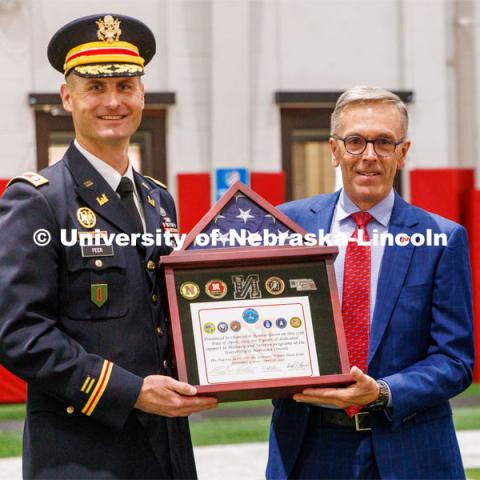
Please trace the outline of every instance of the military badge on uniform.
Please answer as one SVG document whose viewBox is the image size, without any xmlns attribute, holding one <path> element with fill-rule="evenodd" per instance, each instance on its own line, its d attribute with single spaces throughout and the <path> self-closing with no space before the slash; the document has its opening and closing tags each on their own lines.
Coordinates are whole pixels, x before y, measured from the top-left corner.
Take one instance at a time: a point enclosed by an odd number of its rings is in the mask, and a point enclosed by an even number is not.
<svg viewBox="0 0 480 480">
<path fill-rule="evenodd" d="M 108 284 L 91 284 L 91 300 L 99 309 L 105 304 L 108 299 Z"/>
<path fill-rule="evenodd" d="M 83 231 L 79 232 L 79 235 L 81 247 L 81 254 L 83 258 L 114 256 L 114 250 L 113 245 L 107 243 L 108 237 L 109 235 L 107 231 L 99 231 L 98 229 L 94 231 Z M 103 264 L 101 265 L 96 265 L 99 269 Z"/>
<path fill-rule="evenodd" d="M 49 183 L 48 179 L 47 179 L 39 174 L 32 172 L 25 172 L 24 174 L 14 177 L 8 182 L 7 187 L 18 181 L 25 181 L 38 188 L 39 187 Z"/>
<path fill-rule="evenodd" d="M 81 389 L 81 392 L 88 394 L 89 394 L 95 382 L 95 378 L 92 378 L 89 376 L 88 375 Z"/>
<path fill-rule="evenodd" d="M 96 216 L 95 214 L 90 208 L 86 207 L 82 207 L 77 210 L 77 219 L 82 227 L 87 228 L 93 228 L 96 224 Z"/>
<path fill-rule="evenodd" d="M 149 196 L 147 196 L 148 203 L 153 207 L 155 207 L 156 206 L 155 201 L 154 199 Z"/>
<path fill-rule="evenodd" d="M 113 368 L 113 363 L 107 360 L 104 360 L 102 368 L 98 380 L 95 385 L 95 386 L 88 399 L 81 411 L 87 416 L 91 416 L 103 395 L 108 385 Z"/>
<path fill-rule="evenodd" d="M 96 197 L 96 200 L 100 206 L 102 206 L 109 201 L 109 200 L 105 193 L 102 193 L 100 196 Z"/>
<path fill-rule="evenodd" d="M 164 233 L 174 234 L 178 234 L 178 229 L 176 223 L 172 222 L 170 218 L 169 217 L 165 217 L 162 223 L 162 229 Z"/>
<path fill-rule="evenodd" d="M 110 15 L 105 15 L 103 19 L 99 19 L 96 23 L 98 27 L 97 34 L 98 40 L 110 43 L 114 42 L 118 42 L 122 31 L 120 28 L 121 21 L 119 19 L 115 19 Z"/>
</svg>

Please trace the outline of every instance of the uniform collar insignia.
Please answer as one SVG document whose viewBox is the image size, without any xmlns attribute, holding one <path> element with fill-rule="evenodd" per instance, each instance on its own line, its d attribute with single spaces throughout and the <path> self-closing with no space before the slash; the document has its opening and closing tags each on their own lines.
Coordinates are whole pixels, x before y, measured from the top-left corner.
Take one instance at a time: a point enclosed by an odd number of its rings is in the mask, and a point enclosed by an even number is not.
<svg viewBox="0 0 480 480">
<path fill-rule="evenodd" d="M 105 193 L 102 193 L 100 196 L 96 197 L 96 199 L 99 205 L 102 206 L 109 201 L 109 200 Z"/>
</svg>

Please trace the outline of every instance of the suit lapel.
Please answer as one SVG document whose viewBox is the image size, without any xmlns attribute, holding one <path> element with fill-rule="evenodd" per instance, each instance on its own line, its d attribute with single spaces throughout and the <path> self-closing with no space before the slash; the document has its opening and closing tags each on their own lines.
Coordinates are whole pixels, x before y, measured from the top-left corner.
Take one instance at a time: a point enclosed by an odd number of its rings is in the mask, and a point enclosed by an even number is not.
<svg viewBox="0 0 480 480">
<path fill-rule="evenodd" d="M 314 228 L 308 230 L 317 235 L 319 230 L 327 234 L 330 230 L 336 205 L 340 194 L 340 190 L 330 195 L 324 195 L 317 197 L 315 201 L 309 209 L 316 215 L 314 223 Z"/>
<path fill-rule="evenodd" d="M 376 303 L 371 328 L 370 336 L 369 361 L 373 358 L 392 315 L 393 310 L 396 304 L 408 270 L 414 248 L 410 241 L 406 246 L 385 246 L 378 282 Z M 418 223 L 413 208 L 407 203 L 397 194 L 395 194 L 395 201 L 390 222 L 389 231 L 394 237 L 400 233 L 404 233 L 410 237 L 415 231 L 411 228 Z"/>
<path fill-rule="evenodd" d="M 414 247 L 410 242 L 405 246 L 385 246 L 380 273 L 378 281 L 376 305 L 370 334 L 369 361 L 373 358 L 390 319 L 408 271 Z M 390 222 L 389 231 L 394 236 L 401 233 L 411 236 L 415 231 L 411 228 L 418 223 L 413 208 L 397 194 L 395 194 L 395 201 Z M 320 230 L 326 232 L 330 231 L 336 204 L 339 198 L 340 190 L 334 194 L 318 197 L 311 207 L 313 213 L 318 214 L 313 222 L 308 225 L 312 227 L 307 229 L 316 234 Z"/>
<path fill-rule="evenodd" d="M 96 213 L 100 215 L 120 230 L 127 233 L 135 233 L 135 227 L 128 217 L 124 208 L 117 194 L 111 188 L 99 173 L 77 149 L 73 144 L 69 148 L 66 154 L 65 161 L 68 169 L 69 169 L 76 184 L 75 190 L 78 196 Z"/>
</svg>

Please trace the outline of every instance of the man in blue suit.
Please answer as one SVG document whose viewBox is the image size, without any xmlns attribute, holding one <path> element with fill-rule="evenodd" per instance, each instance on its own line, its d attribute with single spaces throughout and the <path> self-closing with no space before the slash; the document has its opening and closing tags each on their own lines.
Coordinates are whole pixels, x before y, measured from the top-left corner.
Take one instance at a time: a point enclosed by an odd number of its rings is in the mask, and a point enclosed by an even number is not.
<svg viewBox="0 0 480 480">
<path fill-rule="evenodd" d="M 340 245 L 335 267 L 352 375 L 356 383 L 346 388 L 309 388 L 289 399 L 276 400 L 271 427 L 267 478 L 465 478 L 448 399 L 463 391 L 471 382 L 474 353 L 472 323 L 471 282 L 467 236 L 462 226 L 408 204 L 393 189 L 394 176 L 404 165 L 410 142 L 407 138 L 408 116 L 404 103 L 393 93 L 373 87 L 355 87 L 344 92 L 337 102 L 332 118 L 330 142 L 333 166 L 342 168 L 343 188 L 336 193 L 290 202 L 281 207 L 282 211 L 310 232 L 324 231 L 358 238 L 360 230 L 365 239 L 373 238 L 374 233 L 390 233 L 400 239 L 399 244 L 362 246 L 353 240 L 346 246 Z M 445 236 L 447 245 L 418 245 L 418 234 L 427 235 L 428 230 Z"/>
</svg>

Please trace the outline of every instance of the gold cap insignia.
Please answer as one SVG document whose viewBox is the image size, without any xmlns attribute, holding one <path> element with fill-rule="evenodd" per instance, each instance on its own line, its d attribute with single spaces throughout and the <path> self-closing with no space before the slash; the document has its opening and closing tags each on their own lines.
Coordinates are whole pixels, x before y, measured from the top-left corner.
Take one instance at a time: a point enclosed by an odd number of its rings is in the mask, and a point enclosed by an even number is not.
<svg viewBox="0 0 480 480">
<path fill-rule="evenodd" d="M 110 15 L 105 15 L 103 19 L 100 19 L 96 21 L 98 28 L 97 33 L 97 37 L 100 41 L 104 41 L 108 43 L 118 42 L 122 32 L 120 28 L 120 20 L 114 18 Z"/>
<path fill-rule="evenodd" d="M 92 228 L 95 226 L 96 222 L 96 216 L 95 214 L 90 208 L 86 207 L 82 207 L 77 210 L 77 219 L 82 227 L 87 228 Z"/>
<path fill-rule="evenodd" d="M 98 64 L 94 65 L 82 65 L 75 67 L 75 71 L 80 74 L 86 77 L 91 76 L 99 76 L 97 75 L 110 76 L 124 74 L 126 76 L 130 76 L 138 74 L 143 72 L 144 70 L 141 65 L 129 64 Z"/>
</svg>

